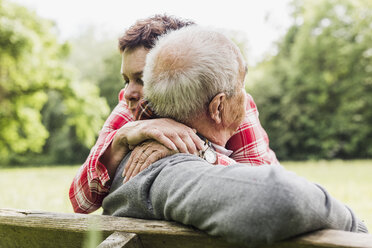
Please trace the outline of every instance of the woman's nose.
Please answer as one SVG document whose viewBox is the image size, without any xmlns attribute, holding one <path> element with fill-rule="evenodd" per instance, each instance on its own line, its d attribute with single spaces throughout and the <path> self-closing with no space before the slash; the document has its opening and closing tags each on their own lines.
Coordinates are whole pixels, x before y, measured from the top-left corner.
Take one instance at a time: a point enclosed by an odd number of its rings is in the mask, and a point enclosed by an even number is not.
<svg viewBox="0 0 372 248">
<path fill-rule="evenodd" d="M 142 95 L 142 87 L 141 85 L 130 82 L 127 86 L 125 90 L 125 92 L 124 96 L 127 101 L 139 101 Z"/>
</svg>

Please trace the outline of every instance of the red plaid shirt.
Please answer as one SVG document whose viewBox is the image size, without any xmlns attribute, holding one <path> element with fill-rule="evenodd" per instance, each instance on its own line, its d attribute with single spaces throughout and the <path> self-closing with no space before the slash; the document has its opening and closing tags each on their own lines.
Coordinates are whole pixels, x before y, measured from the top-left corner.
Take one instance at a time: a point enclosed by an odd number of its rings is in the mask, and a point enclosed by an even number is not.
<svg viewBox="0 0 372 248">
<path fill-rule="evenodd" d="M 79 170 L 72 183 L 70 188 L 69 195 L 74 211 L 78 213 L 91 213 L 100 207 L 104 198 L 109 193 L 109 186 L 106 185 L 110 178 L 105 165 L 100 162 L 100 158 L 110 144 L 118 129 L 130 121 L 135 121 L 124 99 L 124 88 L 119 94 L 119 102 L 106 121 L 99 134 L 98 140 L 91 150 L 87 159 Z M 278 164 L 275 154 L 269 147 L 269 141 L 266 133 L 259 122 L 257 109 L 253 99 L 248 93 L 247 96 L 246 115 L 244 121 L 236 132 L 230 139 L 226 145 L 226 148 L 234 152 L 228 157 L 217 152 L 217 164 L 229 165 L 237 162 L 255 166 L 265 164 Z"/>
</svg>

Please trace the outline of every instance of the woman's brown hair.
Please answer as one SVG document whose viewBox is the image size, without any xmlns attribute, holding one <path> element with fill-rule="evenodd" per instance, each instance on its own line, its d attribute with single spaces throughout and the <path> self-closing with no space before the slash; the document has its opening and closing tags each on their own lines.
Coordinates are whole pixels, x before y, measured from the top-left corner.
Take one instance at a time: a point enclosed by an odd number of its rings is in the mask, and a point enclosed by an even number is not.
<svg viewBox="0 0 372 248">
<path fill-rule="evenodd" d="M 154 45 L 158 37 L 166 33 L 171 30 L 177 30 L 183 27 L 195 24 L 193 21 L 188 20 L 184 20 L 173 16 L 169 16 L 164 14 L 165 15 L 157 15 L 144 19 L 139 20 L 126 31 L 123 36 L 119 38 L 119 46 L 120 52 L 123 52 L 126 48 L 131 49 L 141 46 L 143 46 L 148 49 L 151 49 Z"/>
</svg>

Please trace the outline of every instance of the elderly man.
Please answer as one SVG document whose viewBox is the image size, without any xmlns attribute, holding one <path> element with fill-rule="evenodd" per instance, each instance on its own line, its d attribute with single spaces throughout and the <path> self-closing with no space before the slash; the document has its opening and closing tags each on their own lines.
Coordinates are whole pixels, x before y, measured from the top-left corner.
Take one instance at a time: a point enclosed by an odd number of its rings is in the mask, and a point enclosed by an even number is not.
<svg viewBox="0 0 372 248">
<path fill-rule="evenodd" d="M 148 55 L 144 72 L 145 96 L 158 116 L 172 118 L 194 128 L 203 139 L 208 147 L 200 156 L 185 154 L 176 154 L 157 161 L 127 182 L 123 184 L 122 173 L 130 154 L 124 158 L 117 171 L 109 194 L 103 201 L 104 214 L 142 218 L 172 220 L 194 226 L 211 234 L 224 237 L 229 241 L 253 245 L 274 242 L 303 233 L 324 228 L 330 228 L 356 232 L 367 232 L 364 224 L 358 220 L 350 209 L 330 196 L 323 188 L 295 175 L 280 166 L 265 166 L 255 167 L 239 164 L 227 166 L 213 165 L 216 156 L 227 151 L 222 148 L 244 118 L 244 80 L 246 68 L 238 48 L 227 38 L 219 32 L 199 27 L 188 27 L 174 32 L 160 39 L 155 47 Z"/>
</svg>

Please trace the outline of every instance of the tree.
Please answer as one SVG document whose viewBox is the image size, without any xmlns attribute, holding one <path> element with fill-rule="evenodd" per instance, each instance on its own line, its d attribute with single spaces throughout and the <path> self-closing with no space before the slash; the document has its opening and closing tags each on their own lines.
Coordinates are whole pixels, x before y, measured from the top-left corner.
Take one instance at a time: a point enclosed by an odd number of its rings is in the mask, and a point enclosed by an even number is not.
<svg viewBox="0 0 372 248">
<path fill-rule="evenodd" d="M 121 61 L 121 57 L 119 51 L 115 51 L 105 57 L 104 62 L 104 73 L 99 77 L 98 84 L 99 89 L 100 87 L 101 96 L 105 98 L 111 109 L 113 109 L 118 103 L 118 94 L 120 90 L 124 87 L 124 82 L 121 74 L 120 73 Z"/>
<path fill-rule="evenodd" d="M 61 44 L 57 41 L 53 23 L 38 17 L 32 12 L 16 4 L 1 0 L 0 5 L 0 125 L 0 155 L 3 163 L 15 156 L 29 152 L 40 153 L 49 135 L 48 131 L 43 124 L 41 112 L 48 102 L 52 102 L 53 92 L 58 95 L 67 126 L 73 127 L 80 142 L 86 146 L 91 146 L 95 139 L 95 135 L 102 123 L 104 117 L 108 111 L 105 101 L 99 97 L 99 90 L 94 85 L 84 82 L 77 81 L 72 71 L 66 66 L 64 61 L 68 53 L 68 44 Z"/>
<path fill-rule="evenodd" d="M 293 23 L 285 36 L 278 44 L 278 54 L 261 63 L 257 68 L 255 82 L 248 90 L 254 95 L 260 110 L 261 121 L 268 131 L 272 146 L 281 159 L 336 158 L 359 158 L 372 156 L 372 129 L 370 125 L 372 118 L 372 33 L 370 32 L 372 23 L 372 2 L 364 0 L 347 1 L 343 0 L 329 0 L 325 1 L 317 0 L 293 1 Z"/>
</svg>

